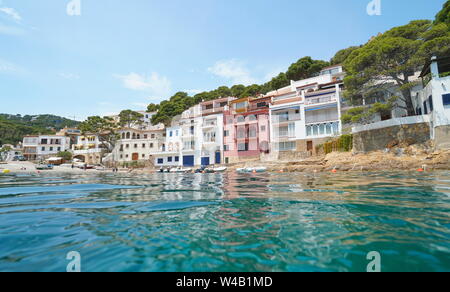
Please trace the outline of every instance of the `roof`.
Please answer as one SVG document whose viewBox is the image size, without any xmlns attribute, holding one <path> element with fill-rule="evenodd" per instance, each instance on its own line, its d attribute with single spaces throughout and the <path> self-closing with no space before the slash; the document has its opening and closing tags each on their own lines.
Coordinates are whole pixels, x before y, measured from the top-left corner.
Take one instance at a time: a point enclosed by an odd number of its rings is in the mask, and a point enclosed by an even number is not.
<svg viewBox="0 0 450 292">
<path fill-rule="evenodd" d="M 431 59 L 426 62 L 419 77 L 423 77 L 422 78 L 431 73 L 431 67 L 430 69 L 431 64 L 433 61 L 437 61 L 438 63 L 439 72 L 446 72 L 450 71 L 450 56 L 445 56 L 443 57 L 437 58 L 434 60 Z"/>
</svg>

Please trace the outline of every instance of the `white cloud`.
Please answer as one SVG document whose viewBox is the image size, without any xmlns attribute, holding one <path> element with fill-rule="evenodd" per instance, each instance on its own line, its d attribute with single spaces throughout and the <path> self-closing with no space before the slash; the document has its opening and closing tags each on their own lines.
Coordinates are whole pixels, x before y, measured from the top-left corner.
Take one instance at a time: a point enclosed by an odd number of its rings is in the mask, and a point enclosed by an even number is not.
<svg viewBox="0 0 450 292">
<path fill-rule="evenodd" d="M 4 7 L 0 7 L 0 12 L 5 14 L 13 19 L 17 22 L 19 22 L 23 19 L 22 18 L 19 14 L 14 8 Z"/>
<path fill-rule="evenodd" d="M 25 30 L 22 29 L 17 27 L 12 26 L 8 26 L 0 24 L 0 34 L 8 35 L 19 36 L 25 34 Z"/>
<path fill-rule="evenodd" d="M 244 63 L 235 59 L 229 60 L 224 60 L 216 62 L 212 67 L 208 68 L 208 71 L 212 73 L 217 76 L 230 80 L 234 84 L 238 84 L 249 85 L 253 84 L 258 83 L 258 80 L 252 77 L 248 69 L 246 68 Z"/>
<path fill-rule="evenodd" d="M 166 77 L 162 76 L 155 72 L 153 72 L 148 76 L 135 73 L 131 73 L 127 75 L 115 75 L 115 77 L 121 80 L 124 87 L 133 90 L 140 91 L 144 91 L 149 93 L 153 96 L 163 97 L 164 98 L 170 96 L 171 91 L 171 82 Z"/>
<path fill-rule="evenodd" d="M 20 67 L 17 65 L 12 63 L 5 60 L 0 59 L 0 73 L 20 73 L 25 71 Z"/>
<path fill-rule="evenodd" d="M 78 74 L 70 73 L 59 73 L 58 76 L 64 79 L 71 80 L 76 80 L 80 79 L 80 76 Z"/>
</svg>

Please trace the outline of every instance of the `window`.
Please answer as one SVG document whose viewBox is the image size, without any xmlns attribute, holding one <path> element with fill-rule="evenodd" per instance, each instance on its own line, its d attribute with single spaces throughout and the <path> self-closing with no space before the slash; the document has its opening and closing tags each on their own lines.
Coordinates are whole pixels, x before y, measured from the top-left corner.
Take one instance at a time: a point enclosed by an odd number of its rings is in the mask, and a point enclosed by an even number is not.
<svg viewBox="0 0 450 292">
<path fill-rule="evenodd" d="M 245 121 L 245 117 L 241 116 L 238 116 L 237 119 L 237 123 L 244 123 Z"/>
<path fill-rule="evenodd" d="M 175 162 L 179 162 L 179 156 L 175 156 Z"/>
<path fill-rule="evenodd" d="M 172 162 L 173 158 L 174 157 L 168 157 L 168 162 Z"/>
<path fill-rule="evenodd" d="M 138 144 L 134 144 L 134 148 L 137 149 L 138 148 Z"/>
<path fill-rule="evenodd" d="M 155 134 L 151 134 L 151 138 L 154 139 L 155 138 Z"/>
<path fill-rule="evenodd" d="M 169 137 L 173 137 L 173 131 L 170 131 L 169 136 Z"/>
<path fill-rule="evenodd" d="M 224 145 L 224 151 L 229 151 L 230 147 L 229 149 L 229 145 Z"/>
<path fill-rule="evenodd" d="M 281 151 L 288 151 L 295 150 L 296 148 L 296 142 L 292 142 L 294 141 L 290 142 L 282 142 L 278 143 L 278 150 Z"/>
<path fill-rule="evenodd" d="M 266 130 L 266 126 L 261 126 L 261 132 L 265 132 Z"/>
<path fill-rule="evenodd" d="M 259 102 L 261 103 L 257 103 L 257 106 L 258 108 L 267 107 L 267 103 L 265 102 Z"/>
<path fill-rule="evenodd" d="M 120 159 L 123 159 L 123 155 L 120 155 Z"/>
<path fill-rule="evenodd" d="M 46 139 L 42 139 L 41 142 L 41 144 L 47 145 L 48 144 L 48 140 Z"/>
<path fill-rule="evenodd" d="M 154 148 L 154 144 L 152 143 L 150 143 L 150 148 Z"/>
<path fill-rule="evenodd" d="M 157 161 L 158 164 L 163 164 L 164 163 L 164 159 L 163 158 L 159 158 Z"/>
<path fill-rule="evenodd" d="M 145 158 L 146 155 L 144 154 L 142 154 L 142 158 Z"/>
<path fill-rule="evenodd" d="M 229 135 L 229 130 L 225 130 L 224 133 L 224 137 L 228 137 Z"/>
<path fill-rule="evenodd" d="M 255 138 L 257 135 L 257 128 L 255 127 L 250 127 L 249 130 L 249 137 L 251 138 Z"/>
<path fill-rule="evenodd" d="M 179 134 L 179 130 L 176 130 L 176 135 L 178 138 Z"/>
<path fill-rule="evenodd" d="M 142 144 L 142 148 L 146 148 L 146 144 Z"/>
<path fill-rule="evenodd" d="M 224 107 L 228 105 L 228 102 L 222 102 L 222 104 L 221 102 L 219 106 L 221 107 Z"/>
<path fill-rule="evenodd" d="M 42 147 L 41 150 L 44 151 L 45 151 L 45 147 Z"/>
<path fill-rule="evenodd" d="M 248 143 L 239 143 L 238 146 L 238 151 L 248 151 Z"/>
<path fill-rule="evenodd" d="M 428 110 L 426 101 L 423 102 L 424 114 L 427 115 L 428 114 Z"/>
<path fill-rule="evenodd" d="M 129 148 L 129 144 L 126 144 L 126 148 L 128 149 Z"/>
<path fill-rule="evenodd" d="M 433 101 L 433 97 L 431 96 L 429 96 L 428 103 L 429 101 L 430 111 L 431 113 L 434 109 Z"/>
<path fill-rule="evenodd" d="M 57 151 L 61 151 L 61 147 L 59 147 L 58 146 Z"/>
<path fill-rule="evenodd" d="M 240 103 L 236 103 L 235 105 L 235 109 L 237 110 L 241 109 L 245 109 L 247 105 L 247 102 L 242 102 Z"/>
<path fill-rule="evenodd" d="M 443 104 L 445 107 L 449 107 L 450 105 L 450 94 L 445 94 L 442 96 L 443 100 Z"/>
<path fill-rule="evenodd" d="M 148 135 L 146 134 L 144 134 L 144 139 L 148 139 Z"/>
</svg>

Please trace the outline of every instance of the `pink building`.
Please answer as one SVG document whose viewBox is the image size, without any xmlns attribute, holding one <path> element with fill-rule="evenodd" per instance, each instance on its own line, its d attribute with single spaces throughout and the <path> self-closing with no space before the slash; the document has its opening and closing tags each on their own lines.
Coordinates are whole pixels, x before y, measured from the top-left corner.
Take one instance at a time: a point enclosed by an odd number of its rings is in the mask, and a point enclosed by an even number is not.
<svg viewBox="0 0 450 292">
<path fill-rule="evenodd" d="M 262 153 L 268 153 L 270 150 L 270 134 L 269 113 L 270 97 L 266 97 L 250 98 L 243 98 L 231 101 L 229 107 L 224 113 L 224 151 L 225 163 L 235 163 L 244 161 L 260 159 Z"/>
</svg>

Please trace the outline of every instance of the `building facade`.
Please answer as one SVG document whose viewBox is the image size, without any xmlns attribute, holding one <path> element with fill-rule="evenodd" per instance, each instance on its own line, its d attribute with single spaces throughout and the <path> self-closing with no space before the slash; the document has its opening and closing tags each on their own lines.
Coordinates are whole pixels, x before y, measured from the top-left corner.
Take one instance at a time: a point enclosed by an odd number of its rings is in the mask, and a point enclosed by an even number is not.
<svg viewBox="0 0 450 292">
<path fill-rule="evenodd" d="M 93 165 L 100 164 L 102 163 L 103 148 L 101 143 L 99 140 L 98 136 L 94 135 L 80 135 L 75 137 L 75 141 L 72 145 L 73 158 L 78 159 L 85 163 Z"/>
<path fill-rule="evenodd" d="M 224 163 L 236 163 L 246 161 L 261 159 L 261 155 L 270 153 L 270 134 L 269 109 L 271 97 L 252 97 L 237 99 L 229 102 L 229 106 L 224 113 Z"/>
<path fill-rule="evenodd" d="M 450 57 L 441 58 L 433 57 L 430 62 L 425 65 L 421 75 L 423 82 L 423 89 L 417 92 L 413 96 L 413 103 L 416 109 L 416 113 L 422 115 L 428 115 L 430 119 L 431 138 L 435 141 L 436 148 L 450 148 Z"/>
<path fill-rule="evenodd" d="M 342 130 L 341 121 L 341 101 L 344 73 L 341 65 L 326 68 L 321 72 L 319 76 L 299 81 L 292 81 L 291 85 L 273 92 L 269 92 L 266 96 L 271 98 L 270 111 L 270 115 L 271 149 L 273 150 L 272 159 L 279 159 L 281 155 L 287 158 L 302 158 L 310 155 L 315 152 L 315 146 L 322 144 L 331 137 L 339 135 Z M 298 157 L 293 156 L 294 152 Z"/>
<path fill-rule="evenodd" d="M 34 161 L 39 160 L 44 160 L 48 158 L 56 155 L 60 152 L 66 151 L 70 150 L 70 138 L 66 136 L 50 135 L 40 135 L 36 136 L 25 136 L 23 140 L 23 154 L 26 159 Z"/>
</svg>

